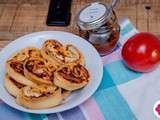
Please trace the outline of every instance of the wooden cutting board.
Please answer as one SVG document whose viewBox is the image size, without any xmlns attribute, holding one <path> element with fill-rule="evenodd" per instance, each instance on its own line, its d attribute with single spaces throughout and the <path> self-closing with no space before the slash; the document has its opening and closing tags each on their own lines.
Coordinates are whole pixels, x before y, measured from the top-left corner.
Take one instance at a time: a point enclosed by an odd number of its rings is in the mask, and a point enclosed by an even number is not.
<svg viewBox="0 0 160 120">
<path fill-rule="evenodd" d="M 76 26 L 76 24 L 74 20 L 75 16 L 80 9 L 88 3 L 96 1 L 97 0 L 73 0 L 72 9 L 72 20 L 70 26 L 66 27 L 48 27 L 46 24 L 46 18 L 48 10 L 49 0 L 0 0 L 0 49 L 1 49 L 7 44 L 16 38 L 25 34 L 30 33 L 35 31 L 54 30 L 60 30 L 72 32 L 76 34 L 78 34 L 78 30 Z M 124 18 L 129 18 L 137 28 L 141 31 L 148 31 L 153 33 L 157 35 L 160 35 L 160 0 L 121 0 L 120 4 L 119 4 L 115 10 L 119 19 Z M 112 0 L 98 0 L 109 4 Z"/>
</svg>

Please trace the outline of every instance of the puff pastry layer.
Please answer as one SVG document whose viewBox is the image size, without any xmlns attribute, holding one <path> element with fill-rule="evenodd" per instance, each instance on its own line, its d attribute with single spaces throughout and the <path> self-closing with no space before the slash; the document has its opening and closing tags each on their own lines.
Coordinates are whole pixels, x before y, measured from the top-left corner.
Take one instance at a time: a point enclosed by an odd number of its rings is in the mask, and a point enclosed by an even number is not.
<svg viewBox="0 0 160 120">
<path fill-rule="evenodd" d="M 52 70 L 50 65 L 49 67 L 43 59 L 33 58 L 29 58 L 31 59 L 27 59 L 24 64 L 24 73 L 27 78 L 38 84 L 45 84 L 52 85 L 53 83 L 53 76 L 54 78 L 53 74 L 54 76 L 53 67 Z"/>
<path fill-rule="evenodd" d="M 61 91 L 61 88 L 59 88 L 55 86 L 44 85 L 40 85 L 36 87 L 31 87 L 29 86 L 22 88 L 19 94 L 18 95 L 16 100 L 17 104 L 21 105 L 27 108 L 34 109 L 43 109 L 53 107 L 58 105 L 61 104 L 61 103 L 63 99 Z"/>
<path fill-rule="evenodd" d="M 65 46 L 62 45 L 62 44 L 55 40 L 47 40 L 43 45 L 41 52 L 42 56 L 46 59 L 54 64 L 59 65 L 57 66 L 69 63 L 74 62 L 82 64 L 84 64 L 84 58 L 81 52 L 74 46 L 69 44 Z"/>
<path fill-rule="evenodd" d="M 10 57 L 8 61 L 6 63 L 6 69 L 9 76 L 18 82 L 24 85 L 34 86 L 35 84 L 35 83 L 25 77 L 24 73 L 24 69 L 23 65 L 25 60 L 31 57 L 33 58 L 37 58 L 41 57 L 41 54 L 39 49 L 31 47 L 30 47 L 23 49 Z"/>
<path fill-rule="evenodd" d="M 54 74 L 54 84 L 66 90 L 70 90 L 70 91 L 82 88 L 83 87 L 89 82 L 90 78 L 89 72 L 88 71 L 85 67 L 80 64 L 71 63 L 66 65 L 65 65 L 59 68 Z"/>
<path fill-rule="evenodd" d="M 4 80 L 5 80 L 4 83 L 5 87 L 10 94 L 15 97 L 17 97 L 17 96 L 19 93 L 21 88 L 25 86 L 17 82 L 16 81 L 6 74 Z"/>
</svg>

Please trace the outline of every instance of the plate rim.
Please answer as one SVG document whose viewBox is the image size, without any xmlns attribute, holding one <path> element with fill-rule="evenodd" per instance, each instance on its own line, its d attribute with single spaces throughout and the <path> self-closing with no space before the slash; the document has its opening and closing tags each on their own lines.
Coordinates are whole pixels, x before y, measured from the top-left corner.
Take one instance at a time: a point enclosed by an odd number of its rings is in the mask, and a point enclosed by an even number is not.
<svg viewBox="0 0 160 120">
<path fill-rule="evenodd" d="M 11 107 L 20 111 L 31 113 L 38 114 L 47 114 L 61 112 L 68 110 L 80 105 L 81 104 L 90 98 L 96 91 L 100 84 L 102 80 L 103 74 L 103 63 L 101 58 L 98 52 L 97 51 L 88 41 L 81 37 L 72 33 L 63 31 L 51 30 L 53 31 L 49 30 L 51 31 L 44 31 L 34 32 L 23 35 L 19 37 L 18 37 L 8 44 L 3 48 L 2 49 L 0 52 L 0 54 L 3 54 L 3 50 L 4 51 L 13 45 L 22 40 L 29 37 L 29 38 L 33 36 L 38 36 L 44 34 L 48 34 L 57 32 L 60 33 L 71 35 L 74 37 L 79 38 L 79 40 L 83 40 L 82 39 L 95 50 L 96 53 L 100 63 L 100 70 L 99 70 L 101 74 L 100 75 L 99 79 L 100 79 L 98 83 L 97 84 L 97 85 L 92 92 L 89 93 L 91 94 L 86 94 L 88 95 L 84 98 L 80 100 L 79 100 L 78 104 L 74 104 L 66 107 L 65 108 L 54 111 L 52 110 L 46 111 L 51 108 L 45 109 L 37 110 L 29 109 L 24 108 L 26 109 L 17 108 L 14 104 L 9 104 L 11 103 L 7 104 L 9 103 L 5 101 L 4 100 L 0 95 L 0 99 L 6 104 Z M 5 86 L 3 85 L 2 85 L 3 87 Z M 40 112 L 41 111 L 43 112 Z"/>
</svg>

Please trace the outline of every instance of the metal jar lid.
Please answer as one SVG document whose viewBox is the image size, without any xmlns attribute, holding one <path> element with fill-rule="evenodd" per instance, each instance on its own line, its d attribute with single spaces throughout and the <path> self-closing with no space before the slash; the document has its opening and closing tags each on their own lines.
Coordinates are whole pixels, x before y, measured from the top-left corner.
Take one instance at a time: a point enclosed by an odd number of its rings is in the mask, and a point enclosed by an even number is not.
<svg viewBox="0 0 160 120">
<path fill-rule="evenodd" d="M 98 28 L 105 24 L 107 20 L 111 17 L 112 13 L 112 7 L 114 7 L 116 3 L 112 4 L 112 6 L 110 7 L 107 5 L 103 3 L 95 2 L 96 3 L 92 3 L 86 6 L 81 10 L 80 11 L 76 17 L 76 19 L 77 23 L 80 28 L 80 29 L 85 30 L 90 30 Z M 116 1 L 118 0 L 114 0 Z"/>
</svg>

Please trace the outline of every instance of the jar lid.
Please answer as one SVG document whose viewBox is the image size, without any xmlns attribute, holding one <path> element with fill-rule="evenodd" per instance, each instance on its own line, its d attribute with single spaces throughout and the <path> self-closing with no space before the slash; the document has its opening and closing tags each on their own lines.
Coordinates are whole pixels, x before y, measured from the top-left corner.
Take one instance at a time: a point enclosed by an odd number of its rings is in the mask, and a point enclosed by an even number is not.
<svg viewBox="0 0 160 120">
<path fill-rule="evenodd" d="M 83 30 L 88 30 L 95 29 L 100 27 L 104 24 L 105 24 L 107 19 L 110 18 L 111 12 L 112 12 L 110 8 L 111 7 L 109 7 L 106 5 L 102 3 L 96 2 L 94 3 L 92 3 L 83 8 L 78 14 L 76 18 L 78 26 Z"/>
</svg>

